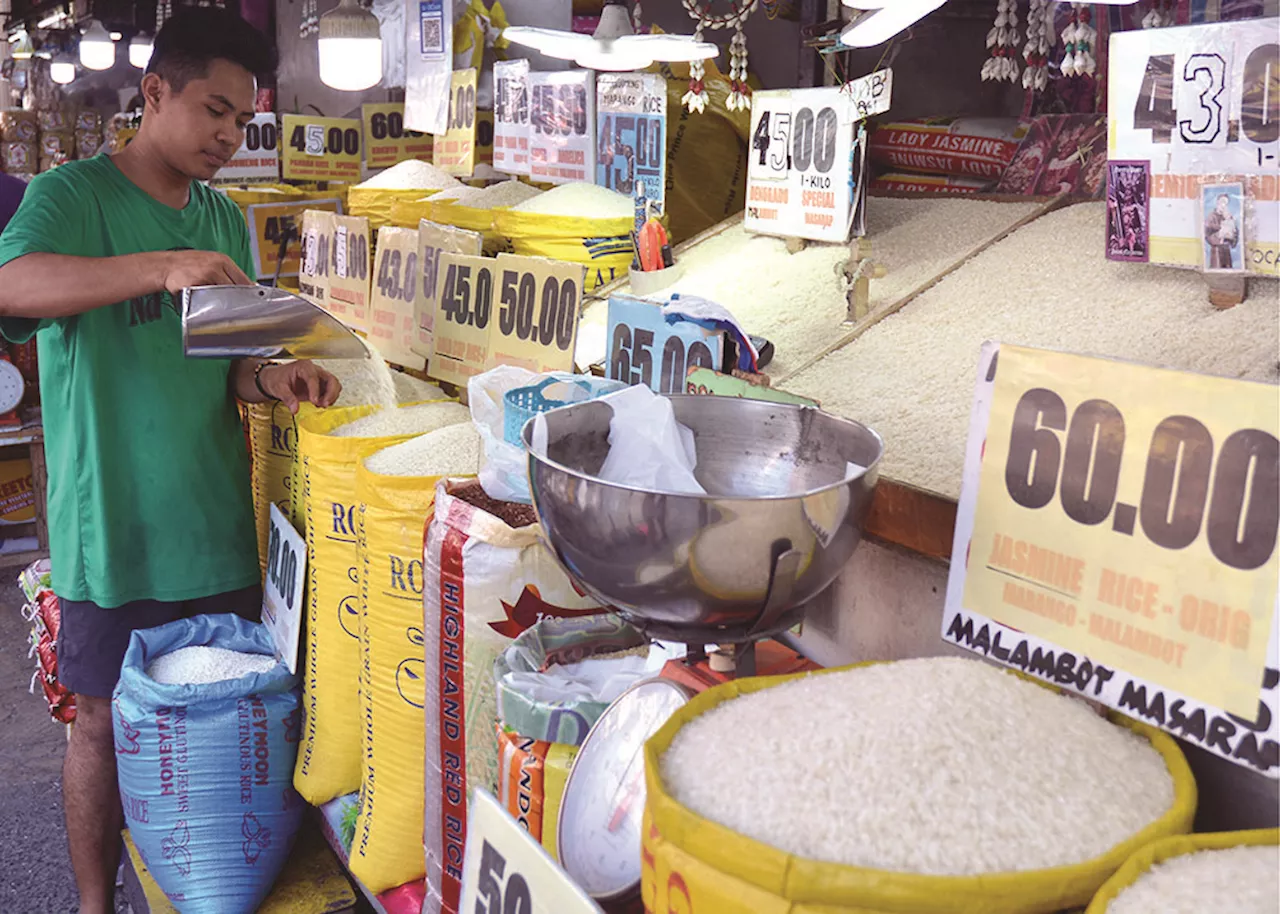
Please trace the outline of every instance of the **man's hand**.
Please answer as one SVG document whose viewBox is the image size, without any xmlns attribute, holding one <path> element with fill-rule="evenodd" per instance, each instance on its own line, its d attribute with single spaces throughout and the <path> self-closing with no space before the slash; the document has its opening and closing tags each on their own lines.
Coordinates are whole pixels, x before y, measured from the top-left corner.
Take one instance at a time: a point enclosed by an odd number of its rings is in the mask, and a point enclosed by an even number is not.
<svg viewBox="0 0 1280 914">
<path fill-rule="evenodd" d="M 299 360 L 290 363 L 266 366 L 257 377 L 264 391 L 284 404 L 296 415 L 302 402 L 309 402 L 321 408 L 333 405 L 341 394 L 342 386 L 338 379 L 332 374 L 309 360 Z"/>
<path fill-rule="evenodd" d="M 200 251 L 170 251 L 163 254 L 161 285 L 173 296 L 180 296 L 183 289 L 197 286 L 220 285 L 252 285 L 252 280 L 227 256 L 220 253 Z"/>
</svg>

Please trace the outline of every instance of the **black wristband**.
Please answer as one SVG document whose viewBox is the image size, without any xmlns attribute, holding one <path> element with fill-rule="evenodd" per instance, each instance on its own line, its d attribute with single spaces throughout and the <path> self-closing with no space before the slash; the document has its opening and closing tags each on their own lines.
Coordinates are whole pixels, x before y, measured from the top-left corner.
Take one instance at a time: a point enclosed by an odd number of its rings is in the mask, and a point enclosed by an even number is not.
<svg viewBox="0 0 1280 914">
<path fill-rule="evenodd" d="M 259 393 L 268 401 L 272 401 L 279 402 L 279 398 L 272 395 L 265 390 L 261 381 L 261 373 L 267 367 L 276 365 L 278 363 L 267 361 L 262 361 L 255 366 L 254 373 L 254 383 Z"/>
</svg>

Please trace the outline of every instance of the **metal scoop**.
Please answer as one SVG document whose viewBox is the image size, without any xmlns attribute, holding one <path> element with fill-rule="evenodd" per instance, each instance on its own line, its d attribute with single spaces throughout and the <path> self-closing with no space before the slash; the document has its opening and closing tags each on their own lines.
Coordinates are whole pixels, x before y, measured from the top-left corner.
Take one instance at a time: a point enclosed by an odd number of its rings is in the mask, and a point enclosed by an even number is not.
<svg viewBox="0 0 1280 914">
<path fill-rule="evenodd" d="M 289 358 L 356 359 L 369 357 L 368 350 L 360 338 L 335 317 L 305 299 L 281 289 L 254 285 L 192 287 L 183 291 L 182 319 L 184 352 L 190 358 Z"/>
</svg>

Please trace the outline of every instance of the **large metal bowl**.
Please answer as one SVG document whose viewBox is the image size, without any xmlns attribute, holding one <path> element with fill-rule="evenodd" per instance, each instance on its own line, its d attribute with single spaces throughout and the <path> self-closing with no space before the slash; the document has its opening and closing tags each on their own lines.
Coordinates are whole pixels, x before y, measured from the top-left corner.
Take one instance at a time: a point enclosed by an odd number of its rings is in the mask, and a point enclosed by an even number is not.
<svg viewBox="0 0 1280 914">
<path fill-rule="evenodd" d="M 612 409 L 607 400 L 588 401 L 543 413 L 547 432 L 545 455 L 533 452 L 534 419 L 524 426 L 532 497 L 545 537 L 559 560 L 584 589 L 656 637 L 693 643 L 741 643 L 772 635 L 798 622 L 804 605 L 832 582 L 858 545 L 877 477 L 884 444 L 874 430 L 813 408 L 725 397 L 679 395 L 670 397 L 677 420 L 693 431 L 697 450 L 696 476 L 708 495 L 667 494 L 606 482 L 596 477 L 608 453 Z M 866 468 L 863 473 L 849 473 L 850 462 Z"/>
</svg>

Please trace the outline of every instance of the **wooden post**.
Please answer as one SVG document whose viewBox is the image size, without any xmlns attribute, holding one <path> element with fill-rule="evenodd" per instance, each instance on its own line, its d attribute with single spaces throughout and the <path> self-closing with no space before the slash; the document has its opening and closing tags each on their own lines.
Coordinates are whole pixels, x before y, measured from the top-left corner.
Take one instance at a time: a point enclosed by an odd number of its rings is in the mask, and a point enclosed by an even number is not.
<svg viewBox="0 0 1280 914">
<path fill-rule="evenodd" d="M 1242 303 L 1247 296 L 1247 277 L 1242 274 L 1223 274 L 1205 273 L 1205 278 L 1208 288 L 1208 295 L 1210 303 L 1218 309 L 1226 310 Z"/>
</svg>

